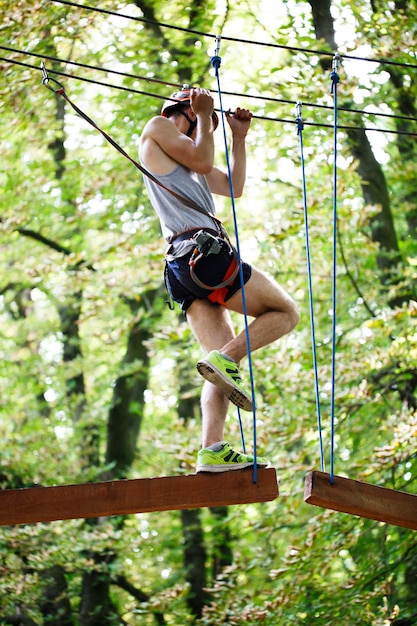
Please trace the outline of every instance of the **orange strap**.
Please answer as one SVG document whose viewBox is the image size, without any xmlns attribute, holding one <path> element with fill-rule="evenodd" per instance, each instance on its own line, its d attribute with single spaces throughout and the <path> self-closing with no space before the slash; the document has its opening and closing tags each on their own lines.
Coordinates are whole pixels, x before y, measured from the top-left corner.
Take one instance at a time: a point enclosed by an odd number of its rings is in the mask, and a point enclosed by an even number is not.
<svg viewBox="0 0 417 626">
<path fill-rule="evenodd" d="M 225 306 L 225 299 L 227 296 L 232 283 L 224 287 L 216 289 L 207 297 L 211 302 L 221 304 L 219 305 Z M 222 280 L 222 282 L 226 281 L 227 279 L 231 277 L 236 270 L 237 266 L 237 261 L 234 255 L 231 263 Z"/>
</svg>

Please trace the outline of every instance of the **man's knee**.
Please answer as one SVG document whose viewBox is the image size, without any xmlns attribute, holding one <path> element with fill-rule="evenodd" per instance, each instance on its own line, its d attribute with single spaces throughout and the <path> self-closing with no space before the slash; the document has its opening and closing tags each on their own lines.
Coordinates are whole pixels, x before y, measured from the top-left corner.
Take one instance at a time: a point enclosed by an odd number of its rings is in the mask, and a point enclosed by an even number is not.
<svg viewBox="0 0 417 626">
<path fill-rule="evenodd" d="M 288 332 L 291 332 L 298 324 L 300 320 L 300 315 L 299 310 L 295 302 L 292 298 L 288 296 L 283 307 L 279 307 L 278 311 L 286 316 L 288 323 Z"/>
<path fill-rule="evenodd" d="M 298 324 L 300 320 L 300 315 L 299 310 L 295 302 L 291 300 L 291 304 L 289 312 L 289 319 L 291 326 L 291 330 L 293 330 Z"/>
</svg>

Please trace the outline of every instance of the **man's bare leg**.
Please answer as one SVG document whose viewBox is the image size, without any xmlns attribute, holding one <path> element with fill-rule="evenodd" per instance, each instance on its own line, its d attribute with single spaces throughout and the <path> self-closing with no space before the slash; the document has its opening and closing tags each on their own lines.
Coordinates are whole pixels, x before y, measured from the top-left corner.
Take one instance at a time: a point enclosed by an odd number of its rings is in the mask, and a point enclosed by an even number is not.
<svg viewBox="0 0 417 626">
<path fill-rule="evenodd" d="M 291 331 L 298 322 L 299 316 L 295 304 L 285 291 L 274 281 L 258 270 L 252 267 L 252 274 L 245 286 L 246 311 L 248 315 L 255 318 L 248 326 L 251 352 L 269 344 Z M 244 410 L 249 411 L 253 409 L 251 393 L 242 380 L 236 364 L 248 353 L 247 334 L 244 329 L 237 337 L 233 336 L 218 349 L 211 352 L 198 361 L 197 369 L 204 378 L 221 388 L 229 399 Z M 242 293 L 240 292 L 230 298 L 225 305 L 228 309 L 241 313 L 243 312 Z M 230 363 L 227 358 L 231 359 Z"/>
<path fill-rule="evenodd" d="M 218 350 L 233 339 L 235 335 L 229 313 L 226 309 L 215 305 L 207 300 L 195 300 L 187 311 L 187 320 L 198 342 L 204 351 Z M 203 422 L 202 429 L 202 447 L 205 448 L 224 439 L 224 426 L 229 406 L 229 401 L 221 389 L 206 380 L 201 395 L 201 413 Z"/>
<path fill-rule="evenodd" d="M 217 306 L 206 300 L 195 300 L 187 311 L 187 319 L 191 329 L 202 348 L 206 352 L 219 349 L 233 339 L 235 335 L 228 311 L 221 307 Z M 229 401 L 221 389 L 205 380 L 201 396 L 202 428 L 202 447 L 205 448 L 224 439 L 224 426 L 229 405 Z"/>
<path fill-rule="evenodd" d="M 245 286 L 245 296 L 247 316 L 255 318 L 249 325 L 250 350 L 253 351 L 270 344 L 292 331 L 299 321 L 299 315 L 296 305 L 284 289 L 266 275 L 255 268 L 252 268 L 252 274 Z M 246 334 L 243 330 L 238 336 L 233 338 L 221 347 L 220 351 L 239 363 L 242 358 L 247 355 L 247 347 Z M 226 303 L 228 309 L 236 312 L 243 313 L 243 308 L 241 290 L 230 298 Z"/>
<path fill-rule="evenodd" d="M 205 381 L 203 387 L 201 395 L 202 431 L 202 447 L 206 448 L 213 444 L 224 440 L 224 426 L 230 402 L 221 389 L 208 381 Z"/>
</svg>

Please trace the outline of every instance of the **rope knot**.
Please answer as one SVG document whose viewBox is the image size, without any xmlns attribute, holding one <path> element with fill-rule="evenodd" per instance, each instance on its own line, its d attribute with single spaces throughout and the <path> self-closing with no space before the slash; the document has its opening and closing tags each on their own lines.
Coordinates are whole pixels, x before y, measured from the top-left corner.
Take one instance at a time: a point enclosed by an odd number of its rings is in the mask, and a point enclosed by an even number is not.
<svg viewBox="0 0 417 626">
<path fill-rule="evenodd" d="M 333 70 L 331 73 L 330 77 L 332 82 L 331 83 L 330 93 L 333 94 L 335 93 L 337 84 L 340 83 L 340 77 L 337 71 Z"/>
<path fill-rule="evenodd" d="M 221 57 L 217 55 L 216 55 L 211 58 L 211 63 L 214 69 L 218 70 L 220 68 L 221 64 Z"/>
</svg>

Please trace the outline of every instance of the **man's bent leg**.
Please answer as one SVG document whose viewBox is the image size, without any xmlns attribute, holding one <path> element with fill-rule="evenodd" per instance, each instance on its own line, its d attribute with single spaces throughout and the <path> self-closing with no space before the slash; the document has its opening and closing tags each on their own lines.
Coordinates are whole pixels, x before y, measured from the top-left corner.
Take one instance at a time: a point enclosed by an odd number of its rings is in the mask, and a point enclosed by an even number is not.
<svg viewBox="0 0 417 626">
<path fill-rule="evenodd" d="M 298 322 L 299 317 L 296 305 L 283 288 L 265 274 L 252 267 L 252 274 L 245 286 L 245 293 L 246 309 L 248 316 L 256 318 L 249 324 L 250 349 L 252 351 L 269 344 L 291 331 Z M 236 365 L 248 352 L 246 331 L 244 330 L 236 337 L 234 336 L 220 347 L 218 351 L 210 352 L 196 365 L 202 376 L 224 390 L 229 399 L 238 406 L 246 410 L 252 410 L 252 401 L 251 394 L 245 389 Z M 226 301 L 226 307 L 231 310 L 243 313 L 242 295 L 240 291 Z M 230 363 L 221 355 L 225 355 L 231 359 Z"/>
<path fill-rule="evenodd" d="M 270 344 L 293 330 L 299 321 L 299 314 L 295 303 L 282 287 L 262 272 L 252 267 L 252 274 L 245 286 L 245 298 L 247 315 L 255 318 L 249 325 L 249 331 L 250 347 L 252 351 Z M 247 353 L 247 347 L 246 334 L 243 330 L 238 336 L 231 339 L 219 349 L 238 363 Z M 240 290 L 230 298 L 226 303 L 227 308 L 236 312 L 243 313 L 242 296 Z"/>
</svg>

